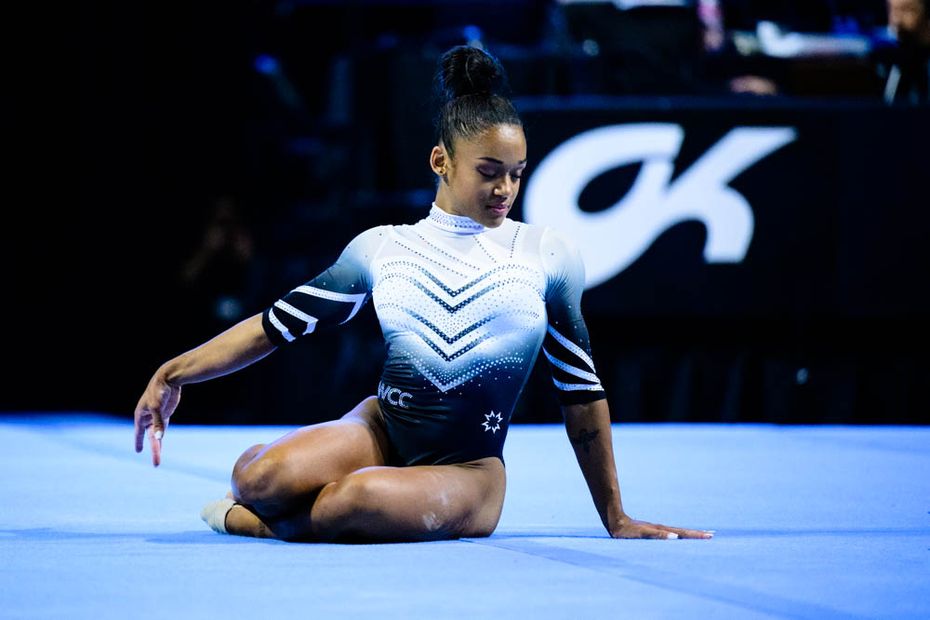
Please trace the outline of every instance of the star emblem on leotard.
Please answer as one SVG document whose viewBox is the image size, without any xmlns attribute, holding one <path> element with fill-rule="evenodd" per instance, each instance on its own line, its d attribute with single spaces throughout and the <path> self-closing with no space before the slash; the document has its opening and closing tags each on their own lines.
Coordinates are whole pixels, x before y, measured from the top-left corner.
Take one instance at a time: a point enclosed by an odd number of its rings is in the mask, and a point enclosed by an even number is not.
<svg viewBox="0 0 930 620">
<path fill-rule="evenodd" d="M 496 413 L 492 410 L 489 414 L 485 414 L 486 420 L 482 424 L 485 430 L 493 433 L 494 435 L 500 428 L 500 423 L 502 420 L 502 416 L 500 413 Z"/>
</svg>

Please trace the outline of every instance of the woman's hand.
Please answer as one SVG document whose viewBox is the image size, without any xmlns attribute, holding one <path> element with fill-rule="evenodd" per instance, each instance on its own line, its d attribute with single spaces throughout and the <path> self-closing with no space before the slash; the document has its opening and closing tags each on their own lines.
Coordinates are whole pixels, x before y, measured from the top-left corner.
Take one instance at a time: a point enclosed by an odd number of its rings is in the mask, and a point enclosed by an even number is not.
<svg viewBox="0 0 930 620">
<path fill-rule="evenodd" d="M 257 313 L 221 333 L 205 343 L 163 364 L 153 376 L 135 409 L 135 452 L 142 452 L 144 436 L 148 433 L 152 449 L 153 464 L 157 467 L 160 463 L 161 441 L 167 428 L 169 419 L 178 405 L 181 393 L 181 385 L 202 382 L 237 371 L 267 356 L 277 348 L 266 335 L 262 326 L 262 313 Z"/>
<path fill-rule="evenodd" d="M 157 467 L 160 463 L 161 441 L 167 428 L 169 419 L 178 405 L 181 393 L 181 386 L 169 384 L 160 369 L 152 378 L 137 405 L 134 414 L 135 436 L 135 449 L 138 454 L 143 448 L 143 438 L 148 430 L 152 453 L 153 466 Z"/>
<path fill-rule="evenodd" d="M 713 537 L 713 532 L 709 531 L 697 530 L 680 528 L 646 522 L 624 517 L 613 527 L 609 531 L 612 538 L 640 539 L 674 539 L 679 538 L 708 539 Z"/>
</svg>

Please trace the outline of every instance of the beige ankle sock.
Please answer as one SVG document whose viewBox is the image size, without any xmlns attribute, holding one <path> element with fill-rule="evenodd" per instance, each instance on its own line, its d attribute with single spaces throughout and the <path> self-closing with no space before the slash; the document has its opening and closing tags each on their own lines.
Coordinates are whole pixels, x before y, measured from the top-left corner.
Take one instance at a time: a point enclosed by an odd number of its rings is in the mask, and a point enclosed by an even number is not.
<svg viewBox="0 0 930 620">
<path fill-rule="evenodd" d="M 210 528 L 219 533 L 227 534 L 225 523 L 226 516 L 231 509 L 236 503 L 233 499 L 225 498 L 208 503 L 201 511 L 201 518 L 208 524 Z"/>
</svg>

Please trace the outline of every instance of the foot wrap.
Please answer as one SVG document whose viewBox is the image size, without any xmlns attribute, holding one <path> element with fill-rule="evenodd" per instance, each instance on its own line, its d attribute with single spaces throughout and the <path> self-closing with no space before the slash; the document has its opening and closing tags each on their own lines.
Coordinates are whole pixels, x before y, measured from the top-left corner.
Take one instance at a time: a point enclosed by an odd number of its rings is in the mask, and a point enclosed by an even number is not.
<svg viewBox="0 0 930 620">
<path fill-rule="evenodd" d="M 219 533 L 226 534 L 228 533 L 225 525 L 225 521 L 227 514 L 231 508 L 238 504 L 233 500 L 228 498 L 224 498 L 209 503 L 202 508 L 201 517 L 207 524 L 210 528 Z"/>
</svg>

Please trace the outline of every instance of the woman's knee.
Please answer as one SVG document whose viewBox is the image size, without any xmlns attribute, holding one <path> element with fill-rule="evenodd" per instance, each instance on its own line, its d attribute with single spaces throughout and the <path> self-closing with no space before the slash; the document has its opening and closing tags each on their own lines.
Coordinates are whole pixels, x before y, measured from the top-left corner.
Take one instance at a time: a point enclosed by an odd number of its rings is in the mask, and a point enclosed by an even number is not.
<svg viewBox="0 0 930 620">
<path fill-rule="evenodd" d="M 490 537 L 496 529 L 500 519 L 502 511 L 500 508 L 493 505 L 488 505 L 479 510 L 470 524 L 468 529 L 462 534 L 464 537 L 475 538 L 479 538 Z"/>
<path fill-rule="evenodd" d="M 235 478 L 243 468 L 247 465 L 257 456 L 259 452 L 266 447 L 266 444 L 255 444 L 244 451 L 239 457 L 233 467 L 233 477 Z"/>
<path fill-rule="evenodd" d="M 283 464 L 275 449 L 262 452 L 264 445 L 259 444 L 246 451 L 239 459 L 234 467 L 232 479 L 232 487 L 234 496 L 238 502 L 248 505 L 260 507 L 264 505 L 273 504 L 285 489 L 281 489 Z"/>
</svg>

